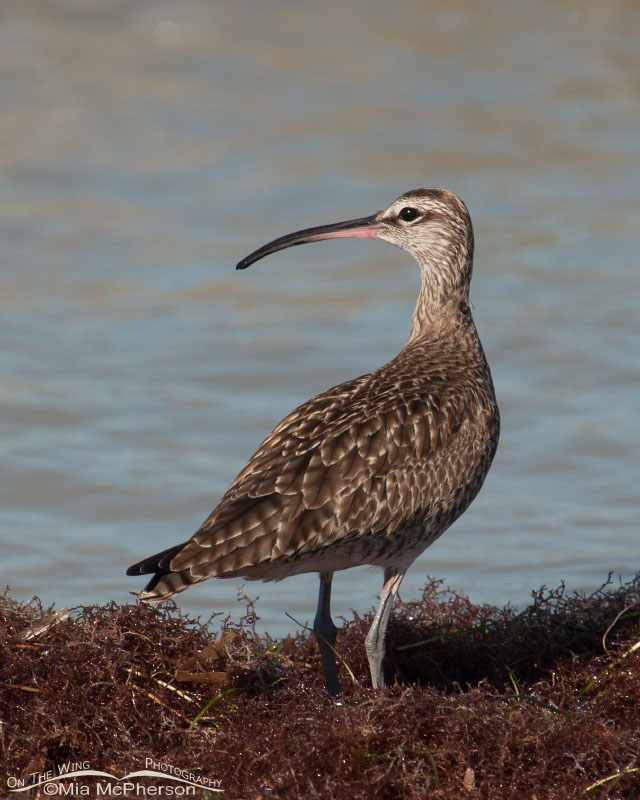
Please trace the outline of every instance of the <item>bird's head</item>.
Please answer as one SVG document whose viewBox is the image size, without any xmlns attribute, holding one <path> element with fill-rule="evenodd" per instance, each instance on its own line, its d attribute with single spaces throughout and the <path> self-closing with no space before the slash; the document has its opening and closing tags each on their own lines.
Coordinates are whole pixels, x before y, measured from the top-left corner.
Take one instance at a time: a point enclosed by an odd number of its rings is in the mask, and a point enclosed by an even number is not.
<svg viewBox="0 0 640 800">
<path fill-rule="evenodd" d="M 238 263 L 237 269 L 244 269 L 269 254 L 295 245 L 335 238 L 360 238 L 381 239 L 403 249 L 414 257 L 421 266 L 424 277 L 441 298 L 461 291 L 466 295 L 471 275 L 473 251 L 473 230 L 469 214 L 465 205 L 455 194 L 441 189 L 430 188 L 412 190 L 401 195 L 386 208 L 370 216 L 301 230 L 278 238 L 255 251 Z"/>
</svg>

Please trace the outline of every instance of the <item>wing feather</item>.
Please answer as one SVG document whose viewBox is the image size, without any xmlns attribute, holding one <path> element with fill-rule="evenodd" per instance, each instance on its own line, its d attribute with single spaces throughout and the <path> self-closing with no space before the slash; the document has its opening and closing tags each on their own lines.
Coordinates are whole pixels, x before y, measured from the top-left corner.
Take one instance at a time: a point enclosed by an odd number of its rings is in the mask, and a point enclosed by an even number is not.
<svg viewBox="0 0 640 800">
<path fill-rule="evenodd" d="M 214 575 L 244 575 L 250 577 L 265 565 L 284 560 L 320 557 L 324 549 L 339 540 L 395 534 L 427 517 L 429 510 L 440 501 L 439 494 L 450 490 L 449 470 L 440 452 L 457 433 L 470 412 L 463 393 L 451 390 L 450 378 L 443 369 L 430 376 L 417 377 L 407 359 L 397 359 L 378 372 L 350 381 L 315 397 L 289 414 L 261 444 L 215 509 L 188 543 L 164 558 L 172 571 L 190 573 L 195 581 Z"/>
</svg>

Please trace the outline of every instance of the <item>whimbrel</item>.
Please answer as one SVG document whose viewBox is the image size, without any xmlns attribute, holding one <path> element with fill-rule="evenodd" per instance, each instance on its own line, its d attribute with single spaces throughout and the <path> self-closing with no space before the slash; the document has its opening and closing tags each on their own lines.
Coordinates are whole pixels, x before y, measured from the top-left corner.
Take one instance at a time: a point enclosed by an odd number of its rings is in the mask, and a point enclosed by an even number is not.
<svg viewBox="0 0 640 800">
<path fill-rule="evenodd" d="M 402 580 L 410 564 L 464 512 L 480 490 L 495 453 L 499 434 L 499 415 L 490 372 L 471 314 L 469 295 L 474 243 L 471 221 L 465 204 L 455 195 L 442 189 L 419 189 L 405 193 L 384 210 L 367 217 L 303 230 L 276 239 L 240 261 L 236 268 L 244 269 L 267 255 L 290 246 L 333 238 L 382 239 L 410 253 L 421 267 L 421 286 L 407 343 L 394 359 L 379 369 L 325 391 L 294 410 L 267 436 L 198 531 L 187 541 L 141 561 L 126 570 L 129 575 L 154 574 L 139 599 L 159 602 L 209 577 L 279 580 L 298 573 L 319 572 L 320 589 L 314 625 L 330 694 L 340 692 L 334 647 L 337 630 L 329 613 L 332 573 L 359 565 L 377 565 L 385 570 L 379 604 L 365 642 L 374 689 L 383 685 L 384 642 L 390 611 Z"/>
</svg>

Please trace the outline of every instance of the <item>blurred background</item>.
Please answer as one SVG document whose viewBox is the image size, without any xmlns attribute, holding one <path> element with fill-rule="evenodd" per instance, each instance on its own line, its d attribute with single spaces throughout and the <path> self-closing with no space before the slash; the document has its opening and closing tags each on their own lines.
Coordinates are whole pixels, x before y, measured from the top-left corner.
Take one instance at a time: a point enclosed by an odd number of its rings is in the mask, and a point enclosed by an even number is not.
<svg viewBox="0 0 640 800">
<path fill-rule="evenodd" d="M 475 319 L 493 370 L 503 422 L 500 448 L 482 493 L 462 519 L 415 563 L 401 587 L 404 600 L 417 597 L 428 573 L 480 602 L 524 604 L 541 584 L 593 591 L 611 570 L 624 581 L 638 569 L 640 222 L 640 5 L 622 0 L 558 0 L 438 3 L 424 0 L 291 2 L 184 0 L 5 0 L 0 8 L 0 450 L 0 586 L 10 585 L 12 597 L 65 605 L 130 601 L 145 581 L 124 576 L 128 564 L 191 536 L 273 424 L 309 396 L 392 359 L 406 339 L 418 285 L 418 268 L 403 252 L 376 242 L 337 241 L 289 250 L 236 274 L 234 263 L 262 243 L 299 228 L 370 214 L 410 188 L 440 186 L 458 192 L 469 206 L 478 239 L 472 293 Z M 286 613 L 311 621 L 316 603 L 316 576 L 300 576 L 279 584 L 244 584 L 273 636 L 296 630 Z M 337 616 L 371 608 L 381 587 L 381 572 L 364 568 L 335 576 L 333 610 Z M 207 582 L 176 598 L 183 609 L 196 614 L 243 611 L 234 580 Z"/>
</svg>

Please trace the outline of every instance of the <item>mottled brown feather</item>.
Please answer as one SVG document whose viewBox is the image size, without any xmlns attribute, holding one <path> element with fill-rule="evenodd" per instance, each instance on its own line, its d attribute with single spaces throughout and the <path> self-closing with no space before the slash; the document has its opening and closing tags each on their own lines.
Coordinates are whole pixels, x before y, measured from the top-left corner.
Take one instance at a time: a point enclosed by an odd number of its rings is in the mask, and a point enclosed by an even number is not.
<svg viewBox="0 0 640 800">
<path fill-rule="evenodd" d="M 293 411 L 265 440 L 193 539 L 202 552 L 195 556 L 193 547 L 184 548 L 171 561 L 171 570 L 191 569 L 193 576 L 261 573 L 265 562 L 288 561 L 288 571 L 311 564 L 327 544 L 354 533 L 374 537 L 394 535 L 409 523 L 433 528 L 432 536 L 438 535 L 442 522 L 471 501 L 456 494 L 456 486 L 474 486 L 474 474 L 465 475 L 465 462 L 469 460 L 472 470 L 486 471 L 495 443 L 495 403 L 485 384 L 485 364 L 480 356 L 475 364 L 457 357 L 455 348 L 440 339 L 413 344 L 382 369 L 330 390 Z M 484 437 L 477 438 L 478 416 L 484 415 L 488 423 Z M 426 368 L 437 352 L 438 369 L 432 376 Z M 484 403 L 472 402 L 471 391 L 484 395 Z M 456 332 L 474 336 L 474 329 Z M 384 392 L 375 391 L 383 383 Z"/>
</svg>

